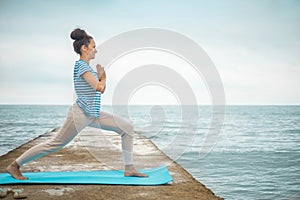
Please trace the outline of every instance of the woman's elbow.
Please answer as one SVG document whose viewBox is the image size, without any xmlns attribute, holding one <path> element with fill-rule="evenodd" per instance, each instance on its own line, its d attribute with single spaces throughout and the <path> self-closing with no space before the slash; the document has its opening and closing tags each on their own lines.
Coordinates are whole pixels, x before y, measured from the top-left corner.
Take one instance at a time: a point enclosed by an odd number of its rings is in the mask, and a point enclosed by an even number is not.
<svg viewBox="0 0 300 200">
<path fill-rule="evenodd" d="M 102 86 L 98 86 L 96 89 L 96 91 L 103 93 L 104 91 Z"/>
<path fill-rule="evenodd" d="M 105 86 L 99 84 L 96 89 L 96 91 L 101 92 L 103 94 L 105 90 Z"/>
</svg>

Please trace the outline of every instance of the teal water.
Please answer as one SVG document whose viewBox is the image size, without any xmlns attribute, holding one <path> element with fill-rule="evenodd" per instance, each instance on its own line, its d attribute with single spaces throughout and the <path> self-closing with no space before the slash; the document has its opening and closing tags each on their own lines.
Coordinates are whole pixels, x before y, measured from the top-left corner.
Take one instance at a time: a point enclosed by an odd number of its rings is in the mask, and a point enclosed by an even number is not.
<svg viewBox="0 0 300 200">
<path fill-rule="evenodd" d="M 60 126 L 66 116 L 67 111 L 69 106 L 60 106 L 53 105 L 49 106 L 41 105 L 0 105 L 0 156 L 15 148 L 35 138 Z"/>
<path fill-rule="evenodd" d="M 102 106 L 103 111 L 113 112 L 124 117 L 129 117 L 135 127 L 136 131 L 148 137 L 161 149 L 185 168 L 197 179 L 207 186 L 217 195 L 227 199 L 300 199 L 300 106 L 227 106 L 224 122 L 220 135 L 215 138 L 216 146 L 202 158 L 203 152 L 199 153 L 204 145 L 205 138 L 208 137 L 208 130 L 215 128 L 210 126 L 212 114 L 211 107 L 207 106 L 192 107 L 186 108 L 178 106 L 130 106 L 126 115 L 127 107 L 118 107 Z M 0 156 L 5 153 L 34 138 L 61 125 L 65 118 L 69 106 L 8 105 L 0 105 Z M 185 117 L 181 117 L 185 111 Z"/>
</svg>

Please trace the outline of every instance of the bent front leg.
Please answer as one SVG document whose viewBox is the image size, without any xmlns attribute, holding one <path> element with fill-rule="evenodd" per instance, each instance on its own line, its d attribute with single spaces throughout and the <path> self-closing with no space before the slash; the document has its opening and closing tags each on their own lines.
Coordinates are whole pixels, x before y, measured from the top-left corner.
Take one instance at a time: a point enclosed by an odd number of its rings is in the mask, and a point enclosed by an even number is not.
<svg viewBox="0 0 300 200">
<path fill-rule="evenodd" d="M 121 137 L 122 145 L 122 151 L 124 163 L 126 165 L 132 165 L 133 163 L 133 143 L 134 129 L 132 124 L 128 121 L 118 116 L 108 113 L 101 111 L 100 115 L 100 119 L 96 119 L 89 125 L 96 128 L 100 128 L 105 130 L 114 131 L 118 133 Z"/>
</svg>

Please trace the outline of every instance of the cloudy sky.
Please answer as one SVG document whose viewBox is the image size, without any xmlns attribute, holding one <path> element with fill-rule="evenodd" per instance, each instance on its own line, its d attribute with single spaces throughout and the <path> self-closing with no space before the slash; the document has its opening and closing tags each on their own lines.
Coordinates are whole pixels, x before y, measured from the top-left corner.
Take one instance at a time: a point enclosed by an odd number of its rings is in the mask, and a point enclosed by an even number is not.
<svg viewBox="0 0 300 200">
<path fill-rule="evenodd" d="M 73 52 L 72 41 L 69 36 L 72 30 L 79 27 L 84 29 L 95 38 L 97 45 L 121 33 L 137 29 L 151 27 L 172 30 L 184 35 L 198 43 L 213 61 L 223 82 L 227 104 L 249 104 L 253 105 L 262 104 L 300 104 L 300 92 L 298 88 L 300 84 L 300 1 L 294 0 L 263 0 L 235 0 L 221 1 L 217 0 L 203 1 L 184 1 L 138 0 L 121 1 L 109 0 L 91 1 L 25 0 L 0 0 L 0 71 L 0 104 L 71 104 L 73 100 L 72 72 L 74 63 L 79 57 Z M 187 79 L 199 103 L 210 104 L 208 89 L 202 86 L 204 81 L 196 78 L 185 62 L 175 57 L 164 53 L 145 51 L 131 54 L 120 59 L 108 70 L 107 91 L 102 97 L 103 104 L 110 104 L 116 84 L 134 66 L 153 63 L 168 65 L 183 74 L 183 78 Z M 133 94 L 130 103 L 135 104 L 174 104 L 176 100 L 176 95 L 157 85 L 150 85 L 140 89 Z M 185 70 L 181 71 L 178 66 Z"/>
</svg>

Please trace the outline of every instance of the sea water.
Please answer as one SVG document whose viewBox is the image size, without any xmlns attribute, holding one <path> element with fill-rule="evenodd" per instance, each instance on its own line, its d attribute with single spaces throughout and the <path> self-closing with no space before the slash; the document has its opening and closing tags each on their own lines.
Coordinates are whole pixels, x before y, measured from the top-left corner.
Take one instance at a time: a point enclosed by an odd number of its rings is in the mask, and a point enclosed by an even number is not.
<svg viewBox="0 0 300 200">
<path fill-rule="evenodd" d="M 69 106 L 55 105 L 0 105 L 0 156 L 31 140 L 38 136 L 50 131 L 60 126 L 66 116 L 67 111 Z"/>
<path fill-rule="evenodd" d="M 211 121 L 213 114 L 211 106 L 188 107 L 180 106 L 122 106 L 116 107 L 102 106 L 102 110 L 114 113 L 130 119 L 137 132 L 148 137 L 162 150 L 191 173 L 195 178 L 207 186 L 217 195 L 226 199 L 300 199 L 300 106 L 227 106 L 224 115 L 224 122 L 220 132 L 214 136 L 209 151 L 202 151 L 210 130 L 215 128 Z M 40 105 L 0 105 L 0 156 L 42 134 L 62 125 L 70 106 Z"/>
</svg>

